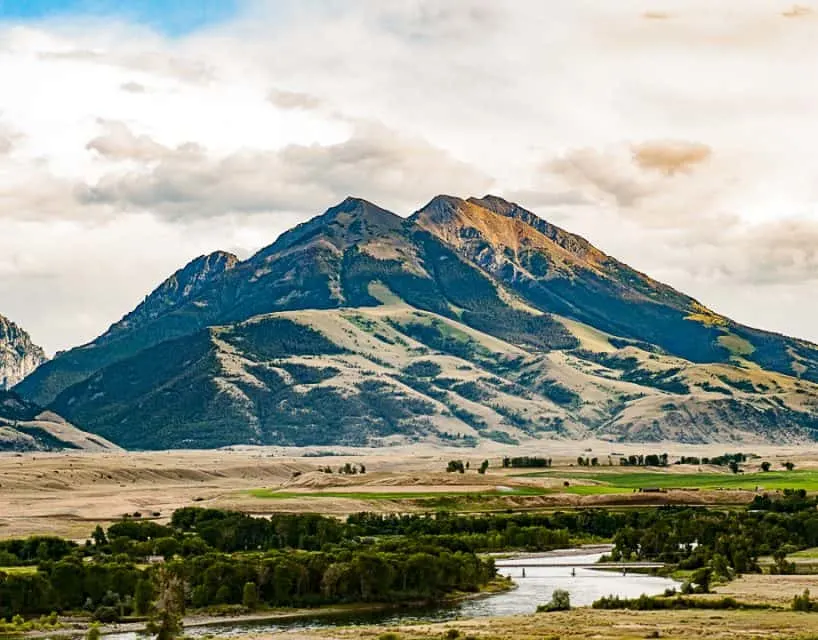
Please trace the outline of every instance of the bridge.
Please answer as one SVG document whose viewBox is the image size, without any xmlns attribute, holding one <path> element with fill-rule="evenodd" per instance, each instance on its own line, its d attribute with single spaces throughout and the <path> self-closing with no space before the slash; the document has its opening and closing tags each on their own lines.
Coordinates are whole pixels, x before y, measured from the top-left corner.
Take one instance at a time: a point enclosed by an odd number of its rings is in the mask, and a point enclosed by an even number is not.
<svg viewBox="0 0 818 640">
<path fill-rule="evenodd" d="M 496 561 L 495 566 L 499 569 L 517 569 L 538 567 L 557 568 L 589 569 L 600 570 L 617 570 L 619 571 L 632 569 L 636 570 L 655 569 L 660 569 L 665 567 L 666 565 L 662 563 L 650 562 L 623 562 L 619 563 L 615 562 L 597 563 L 573 563 L 562 561 L 557 563 L 533 559 L 524 563 L 518 562 L 512 562 Z"/>
</svg>

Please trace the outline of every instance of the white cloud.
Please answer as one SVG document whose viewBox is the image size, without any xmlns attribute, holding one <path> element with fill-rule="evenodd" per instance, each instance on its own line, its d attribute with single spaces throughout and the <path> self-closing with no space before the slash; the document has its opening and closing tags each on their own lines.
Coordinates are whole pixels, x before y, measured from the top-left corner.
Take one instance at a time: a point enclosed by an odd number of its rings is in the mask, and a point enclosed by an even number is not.
<svg viewBox="0 0 818 640">
<path fill-rule="evenodd" d="M 419 194 L 432 195 L 448 190 L 459 192 L 484 191 L 492 182 L 480 172 L 420 139 L 408 138 L 377 124 L 359 123 L 346 141 L 327 145 L 288 145 L 278 150 L 258 151 L 245 150 L 215 158 L 194 142 L 171 150 L 146 136 L 136 136 L 121 123 L 108 123 L 106 133 L 90 142 L 88 147 L 111 159 L 145 161 L 144 170 L 108 174 L 80 195 L 84 203 L 112 205 L 119 209 L 151 212 L 173 219 L 192 219 L 236 213 L 291 211 L 313 214 L 349 195 L 363 195 L 386 206 L 405 211 L 415 205 Z"/>
<path fill-rule="evenodd" d="M 528 0 L 502 4 L 488 0 L 316 0 L 252 0 L 236 20 L 175 40 L 130 24 L 68 21 L 0 27 L 0 238 L 2 279 L 0 311 L 21 319 L 49 348 L 64 347 L 91 337 L 132 307 L 148 289 L 199 251 L 235 247 L 253 249 L 272 241 L 281 229 L 354 193 L 407 213 L 439 191 L 465 195 L 499 190 L 586 237 L 612 254 L 747 322 L 816 339 L 814 294 L 818 175 L 818 86 L 810 81 L 818 51 L 814 8 L 777 0 L 678 0 L 548 3 Z"/>
</svg>

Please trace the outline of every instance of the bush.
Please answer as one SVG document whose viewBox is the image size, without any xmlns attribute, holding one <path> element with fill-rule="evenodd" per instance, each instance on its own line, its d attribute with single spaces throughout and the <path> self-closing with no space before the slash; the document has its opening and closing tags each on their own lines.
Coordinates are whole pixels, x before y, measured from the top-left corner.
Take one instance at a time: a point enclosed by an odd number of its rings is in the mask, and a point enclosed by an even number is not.
<svg viewBox="0 0 818 640">
<path fill-rule="evenodd" d="M 115 607 L 109 606 L 100 606 L 94 611 L 93 618 L 97 621 L 103 623 L 114 623 L 119 621 L 119 612 Z"/>
<path fill-rule="evenodd" d="M 431 378 L 440 375 L 442 369 L 436 362 L 426 360 L 428 361 L 419 361 L 412 363 L 403 370 L 407 375 L 422 378 Z"/>
<path fill-rule="evenodd" d="M 449 473 L 459 472 L 460 473 L 465 473 L 465 466 L 462 460 L 452 460 L 448 462 L 446 471 Z"/>
<path fill-rule="evenodd" d="M 569 591 L 558 589 L 553 592 L 550 602 L 543 605 L 538 606 L 537 612 L 550 612 L 571 610 Z"/>
<path fill-rule="evenodd" d="M 815 609 L 815 605 L 811 601 L 810 596 L 810 592 L 807 588 L 802 595 L 796 595 L 793 599 L 792 606 L 792 610 L 795 611 L 809 612 Z"/>
<path fill-rule="evenodd" d="M 243 606 L 250 610 L 255 610 L 258 606 L 259 599 L 256 584 L 253 582 L 247 582 L 243 588 L 243 601 L 242 599 Z"/>
</svg>

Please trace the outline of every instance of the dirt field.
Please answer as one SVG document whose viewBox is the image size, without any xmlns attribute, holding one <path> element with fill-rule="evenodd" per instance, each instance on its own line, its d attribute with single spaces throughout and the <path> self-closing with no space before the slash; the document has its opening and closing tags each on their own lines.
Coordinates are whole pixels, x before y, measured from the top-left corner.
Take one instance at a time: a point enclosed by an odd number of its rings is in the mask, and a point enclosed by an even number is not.
<svg viewBox="0 0 818 640">
<path fill-rule="evenodd" d="M 805 590 L 809 590 L 812 594 L 818 594 L 818 575 L 780 575 L 746 574 L 726 584 L 713 588 L 718 597 L 730 596 L 741 602 L 754 603 L 771 603 L 785 607 L 789 606 L 796 595 L 801 595 Z"/>
<path fill-rule="evenodd" d="M 439 449 L 427 446 L 374 450 L 352 450 L 346 455 L 295 457 L 304 451 L 263 449 L 199 452 L 109 453 L 0 455 L 0 538 L 37 534 L 55 534 L 84 540 L 98 523 L 110 523 L 126 513 L 165 519 L 178 507 L 193 505 L 241 509 L 253 513 L 308 511 L 342 516 L 362 510 L 399 511 L 445 508 L 454 510 L 541 509 L 565 506 L 741 503 L 751 500 L 752 491 L 677 490 L 664 493 L 640 493 L 635 489 L 607 488 L 594 479 L 584 479 L 575 465 L 577 455 L 596 456 L 605 461 L 610 453 L 668 452 L 672 455 L 714 455 L 725 452 L 725 446 L 703 448 L 677 445 L 622 445 L 609 443 L 556 441 L 543 443 L 535 449 Z M 554 458 L 553 476 L 521 477 L 527 470 L 499 469 L 502 455 L 546 455 Z M 755 450 L 774 461 L 792 459 L 800 470 L 818 467 L 818 449 Z M 320 467 L 338 468 L 347 462 L 367 465 L 367 474 L 354 476 L 318 473 Z M 465 474 L 445 473 L 446 461 L 455 458 L 471 462 L 471 470 Z M 483 459 L 490 459 L 491 467 L 484 477 L 474 471 Z M 696 473 L 696 468 L 669 467 L 666 473 Z M 570 475 L 569 488 L 565 487 L 559 471 Z M 615 473 L 627 473 L 625 469 L 609 469 Z"/>
</svg>

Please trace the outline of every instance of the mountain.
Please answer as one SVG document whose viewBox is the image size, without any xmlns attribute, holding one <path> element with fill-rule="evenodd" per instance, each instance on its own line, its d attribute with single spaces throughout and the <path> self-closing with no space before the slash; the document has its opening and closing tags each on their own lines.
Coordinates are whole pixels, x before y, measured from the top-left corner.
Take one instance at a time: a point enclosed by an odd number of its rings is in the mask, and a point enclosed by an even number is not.
<svg viewBox="0 0 818 640">
<path fill-rule="evenodd" d="M 8 319 L 0 315 L 0 391 L 8 389 L 20 381 L 46 361 L 45 353 L 41 348 L 33 343 L 27 333 Z"/>
<path fill-rule="evenodd" d="M 83 432 L 52 412 L 44 411 L 38 407 L 27 402 L 12 392 L 0 390 L 0 452 L 49 451 L 74 450 L 101 451 L 115 451 L 121 449 L 103 438 Z"/>
<path fill-rule="evenodd" d="M 46 363 L 14 389 L 20 394 L 121 445 L 132 448 L 207 447 L 235 444 L 384 444 L 422 439 L 470 445 L 484 438 L 509 443 L 540 437 L 603 437 L 615 440 L 746 441 L 794 442 L 818 437 L 818 348 L 808 342 L 746 327 L 707 309 L 693 299 L 604 254 L 582 238 L 546 222 L 533 213 L 497 197 L 462 199 L 440 195 L 407 219 L 353 197 L 291 230 L 243 263 L 220 253 L 187 265 L 99 339 Z"/>
<path fill-rule="evenodd" d="M 191 317 L 173 316 L 172 312 L 198 296 L 208 285 L 234 268 L 238 262 L 238 258 L 230 253 L 218 251 L 208 255 L 198 257 L 169 277 L 152 292 L 135 309 L 109 328 L 104 334 L 91 343 L 60 354 L 57 358 L 45 364 L 46 370 L 26 379 L 17 389 L 21 394 L 38 405 L 45 406 L 63 389 L 83 380 L 99 369 L 163 340 L 186 334 L 202 326 L 199 316 L 205 317 L 204 308 L 200 314 L 194 303 Z"/>
</svg>

